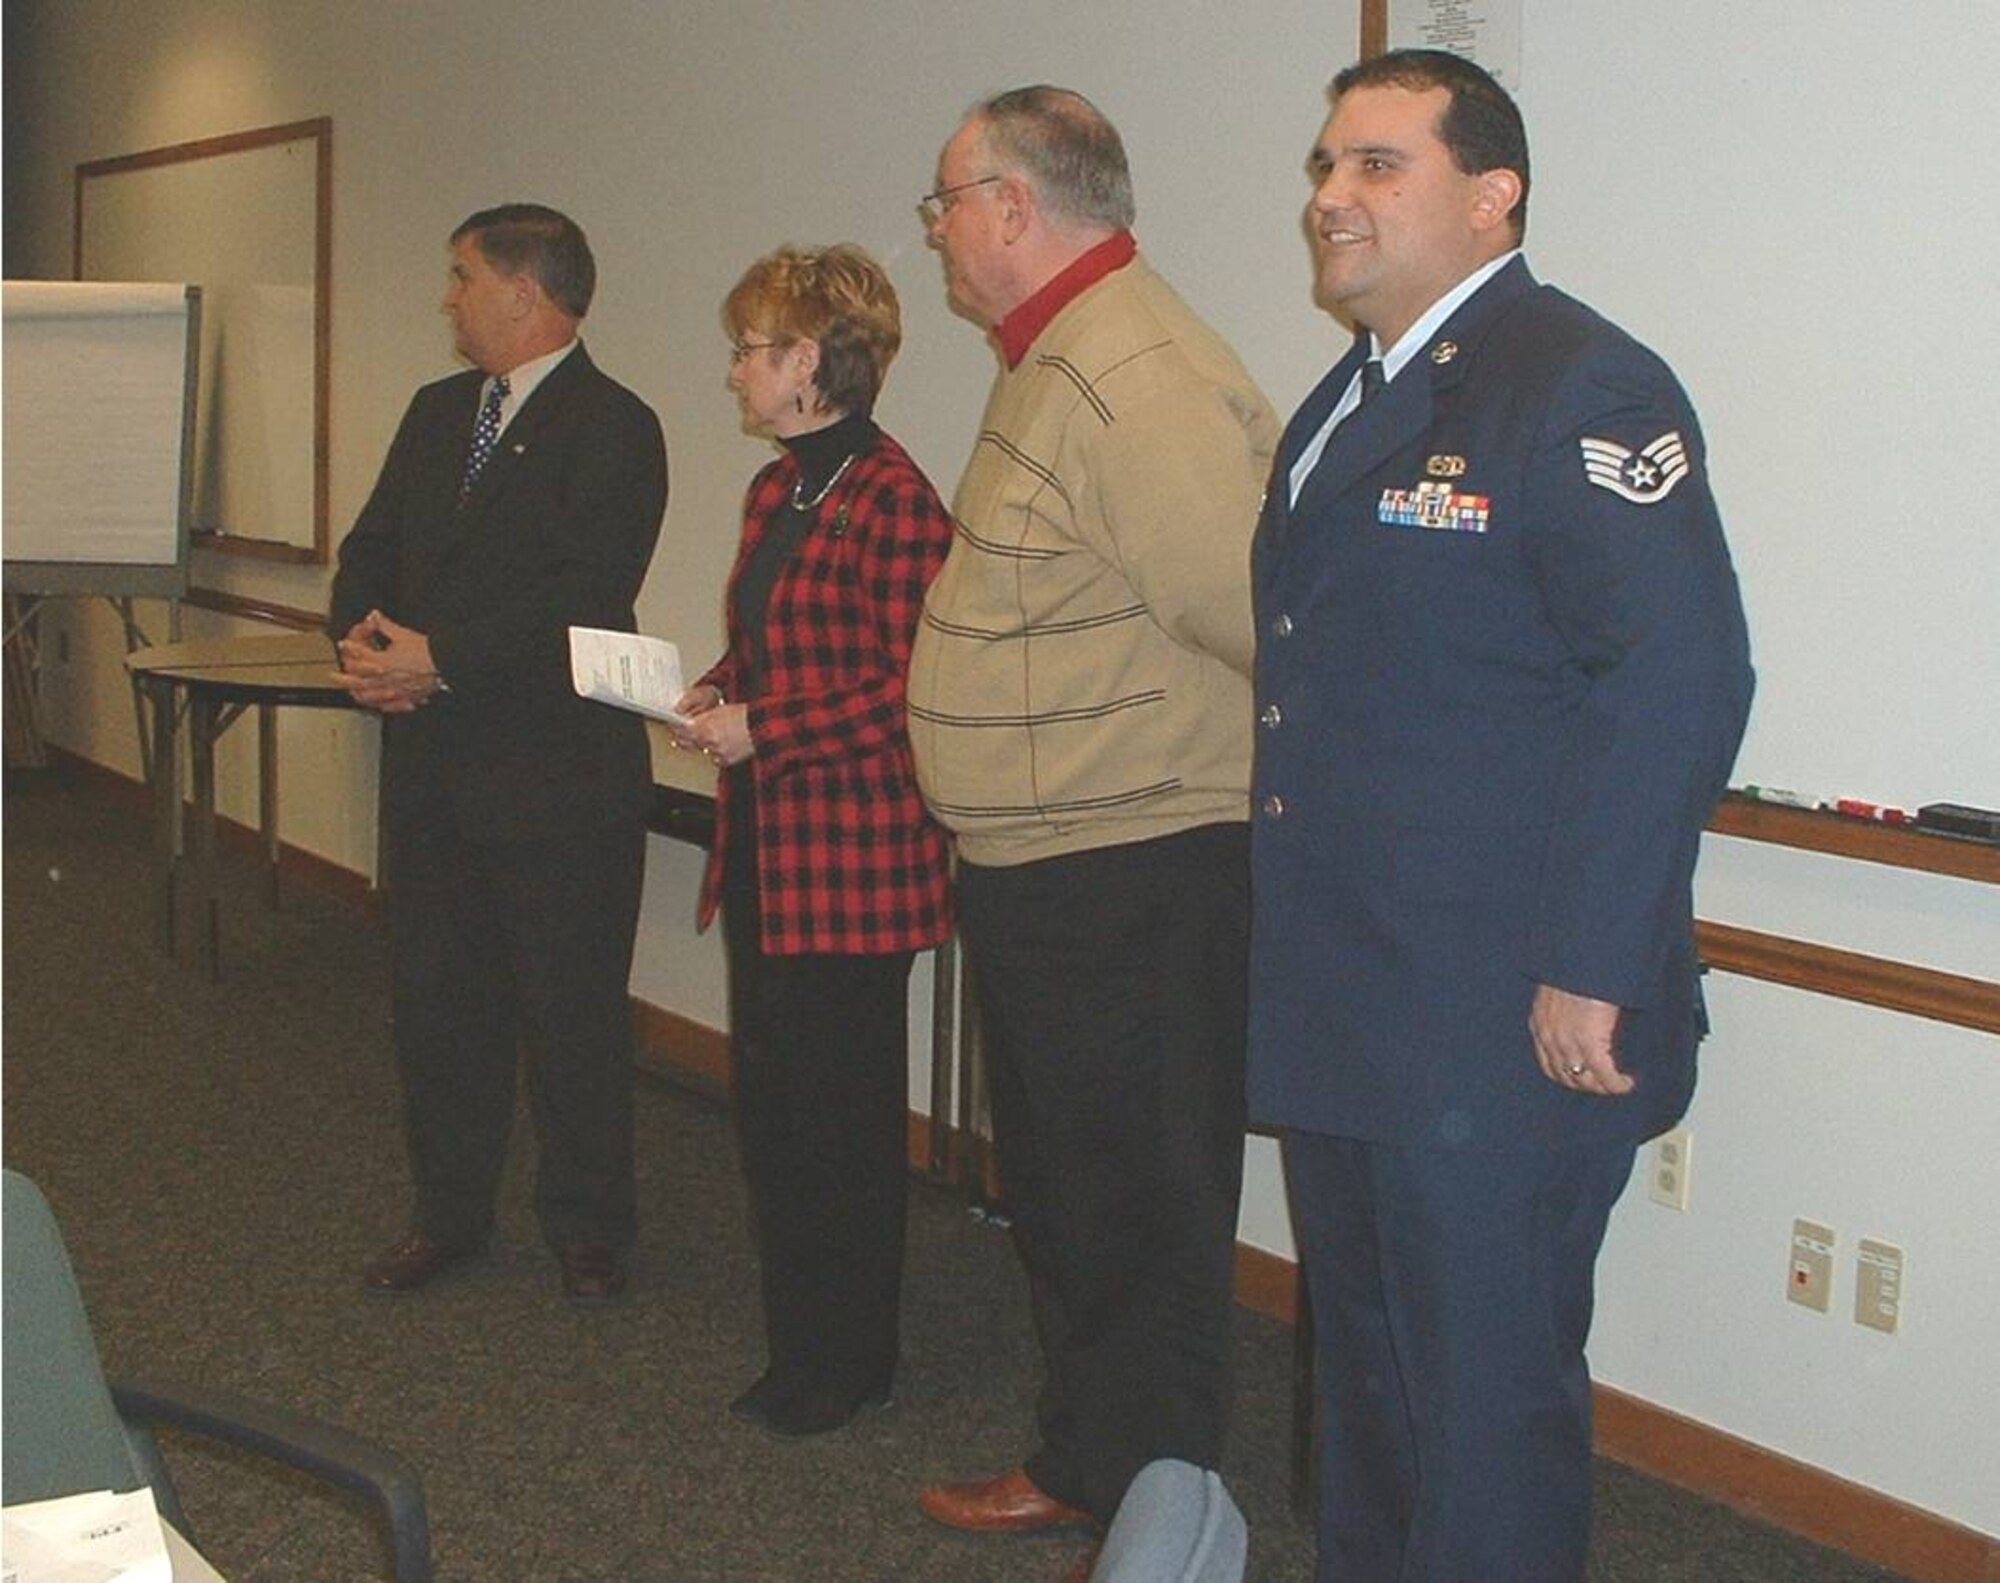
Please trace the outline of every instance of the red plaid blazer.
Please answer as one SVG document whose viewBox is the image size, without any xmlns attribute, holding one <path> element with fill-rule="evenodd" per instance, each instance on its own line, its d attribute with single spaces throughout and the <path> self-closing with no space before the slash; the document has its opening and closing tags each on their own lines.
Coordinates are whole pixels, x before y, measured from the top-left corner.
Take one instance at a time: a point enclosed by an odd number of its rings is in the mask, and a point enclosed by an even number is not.
<svg viewBox="0 0 2000 1583">
<path fill-rule="evenodd" d="M 698 680 L 747 705 L 754 755 L 763 951 L 769 954 L 869 954 L 928 948 L 951 932 L 947 836 L 928 816 L 919 794 L 906 731 L 905 678 L 926 589 L 944 562 L 953 534 L 949 513 L 930 482 L 895 440 L 881 434 L 816 509 L 817 521 L 775 580 L 763 634 L 767 661 L 762 689 L 746 696 L 739 675 L 740 638 L 731 597 L 727 653 Z M 758 472 L 746 497 L 743 537 L 729 587 L 797 481 L 797 464 L 788 453 Z M 715 843 L 704 881 L 699 916 L 705 928 L 719 907 L 722 869 L 734 811 L 726 775 L 719 786 Z"/>
</svg>

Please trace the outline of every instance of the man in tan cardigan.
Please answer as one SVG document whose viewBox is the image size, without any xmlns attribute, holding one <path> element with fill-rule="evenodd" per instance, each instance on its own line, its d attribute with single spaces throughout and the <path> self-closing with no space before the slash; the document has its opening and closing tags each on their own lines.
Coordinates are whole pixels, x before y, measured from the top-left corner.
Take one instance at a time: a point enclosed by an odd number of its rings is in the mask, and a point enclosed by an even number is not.
<svg viewBox="0 0 2000 1583">
<path fill-rule="evenodd" d="M 1022 1467 L 994 1478 L 925 1488 L 923 1510 L 949 1525 L 984 1532 L 1109 1519 L 1134 1473 L 1160 1456 L 1215 1467 L 1225 1428 L 1227 1332 L 1242 1153 L 1252 636 L 1247 549 L 1278 430 L 1272 410 L 1232 351 L 1136 253 L 1129 171 L 1116 129 L 1079 94 L 1035 86 L 978 105 L 942 150 L 926 212 L 955 309 L 989 330 L 1002 361 L 954 506 L 958 539 L 927 601 L 908 688 L 910 731 L 926 800 L 958 840 L 961 926 L 981 993 L 1001 1169 L 1035 1303 L 1047 1373 L 1036 1446 Z"/>
</svg>

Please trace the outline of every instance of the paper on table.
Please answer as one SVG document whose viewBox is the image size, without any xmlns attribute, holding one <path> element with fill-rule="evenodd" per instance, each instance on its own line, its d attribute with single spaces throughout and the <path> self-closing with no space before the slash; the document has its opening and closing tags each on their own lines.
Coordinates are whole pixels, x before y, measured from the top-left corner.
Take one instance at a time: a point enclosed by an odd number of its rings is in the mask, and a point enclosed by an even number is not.
<svg viewBox="0 0 2000 1583">
<path fill-rule="evenodd" d="M 668 640 L 618 631 L 571 626 L 569 633 L 573 687 L 579 696 L 677 725 L 686 723 L 688 717 L 674 712 L 672 705 L 685 690 L 678 647 Z"/>
<path fill-rule="evenodd" d="M 0 1548 L 4 1548 L 4 1566 L 19 1583 L 172 1583 L 172 1565 L 151 1489 L 143 1487 L 130 1493 L 92 1492 L 51 1500 L 7 1506 L 0 1514 Z"/>
</svg>

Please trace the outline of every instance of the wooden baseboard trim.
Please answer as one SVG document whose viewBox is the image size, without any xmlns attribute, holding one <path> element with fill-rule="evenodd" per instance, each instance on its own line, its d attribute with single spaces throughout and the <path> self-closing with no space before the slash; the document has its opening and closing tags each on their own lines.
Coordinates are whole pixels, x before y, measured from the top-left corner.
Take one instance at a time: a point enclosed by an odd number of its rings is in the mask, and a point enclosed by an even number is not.
<svg viewBox="0 0 2000 1583">
<path fill-rule="evenodd" d="M 639 1066 L 645 1071 L 718 1098 L 726 1098 L 730 1090 L 732 1068 L 727 1034 L 633 996 L 632 1005 Z"/>
<path fill-rule="evenodd" d="M 1256 1313 L 1289 1325 L 1298 1322 L 1300 1277 L 1296 1263 L 1271 1252 L 1238 1242 L 1235 1252 L 1235 1293 L 1238 1304 Z"/>
<path fill-rule="evenodd" d="M 295 885 L 368 910 L 379 906 L 380 896 L 366 876 L 323 856 L 281 841 L 279 851 L 280 886 Z M 151 817 L 151 792 L 141 780 L 65 749 L 50 746 L 47 750 L 51 770 L 67 778 L 88 781 L 139 814 Z M 217 820 L 217 848 L 235 856 L 262 861 L 262 838 L 257 829 L 221 814 Z M 184 818 L 193 816 L 191 805 L 184 805 Z"/>
<path fill-rule="evenodd" d="M 379 911 L 383 897 L 366 876 L 324 857 L 280 841 L 278 866 L 281 886 L 306 888 L 364 910 Z M 218 842 L 226 850 L 261 861 L 262 841 L 256 829 L 225 819 L 220 822 Z"/>
<path fill-rule="evenodd" d="M 301 631 L 320 631 L 325 625 L 327 613 L 311 611 L 217 590 L 190 588 L 183 597 L 182 603 L 240 619 L 255 621 Z M 214 548 L 212 540 L 201 547 Z M 256 553 L 239 550 L 235 553 Z"/>
<path fill-rule="evenodd" d="M 1810 1540 L 1891 1569 L 1919 1583 L 2000 1583 L 2000 1540 L 1603 1385 L 1595 1387 L 1595 1444 L 1599 1454 Z"/>
<path fill-rule="evenodd" d="M 132 810 L 144 813 L 150 811 L 150 793 L 141 781 L 60 746 L 48 744 L 45 749 L 47 761 L 46 770 L 65 780 L 85 782 Z"/>
</svg>

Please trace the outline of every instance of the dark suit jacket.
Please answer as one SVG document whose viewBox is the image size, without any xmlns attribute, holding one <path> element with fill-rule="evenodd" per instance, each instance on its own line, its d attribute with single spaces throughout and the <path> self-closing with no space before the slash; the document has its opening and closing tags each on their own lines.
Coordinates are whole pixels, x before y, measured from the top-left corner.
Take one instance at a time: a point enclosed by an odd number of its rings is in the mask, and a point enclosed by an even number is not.
<svg viewBox="0 0 2000 1583">
<path fill-rule="evenodd" d="M 1295 414 L 1277 459 L 1254 554 L 1259 632 L 1251 1101 L 1259 1119 L 1332 1134 L 1409 1145 L 1532 1143 L 1557 1136 L 1642 1137 L 1671 1124 L 1688 1102 L 1701 1021 L 1689 892 L 1700 832 L 1724 784 L 1745 721 L 1752 684 L 1738 590 L 1706 476 L 1702 435 L 1683 391 L 1656 356 L 1513 261 L 1468 300 L 1379 396 L 1342 424 L 1293 508 L 1287 502 L 1291 464 L 1341 396 L 1365 351 L 1359 343 Z M 1535 1064 L 1525 1019 L 1538 981 L 1622 1005 L 1621 1060 L 1641 1087 L 1613 1102 L 1549 1084 Z"/>
<path fill-rule="evenodd" d="M 532 391 L 462 506 L 457 497 L 484 376 L 473 370 L 423 387 L 411 401 L 367 504 L 342 545 L 327 626 L 336 640 L 372 608 L 428 634 L 435 663 L 450 690 L 416 713 L 384 718 L 383 818 L 391 824 L 423 807 L 475 840 L 525 839 L 639 817 L 651 791 L 645 727 L 637 716 L 576 697 L 570 679 L 566 629 L 573 624 L 633 631 L 634 605 L 657 539 L 666 498 L 665 450 L 658 419 L 641 400 L 598 370 L 580 345 Z"/>
</svg>

